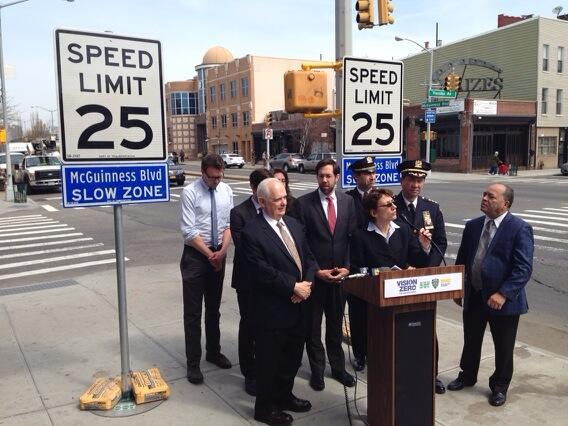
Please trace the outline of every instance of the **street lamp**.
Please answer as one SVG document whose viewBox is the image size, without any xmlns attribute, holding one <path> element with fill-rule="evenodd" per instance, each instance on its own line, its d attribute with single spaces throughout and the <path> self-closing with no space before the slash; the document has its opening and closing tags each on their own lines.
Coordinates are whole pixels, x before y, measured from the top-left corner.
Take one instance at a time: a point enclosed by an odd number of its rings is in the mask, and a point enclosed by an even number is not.
<svg viewBox="0 0 568 426">
<path fill-rule="evenodd" d="M 51 117 L 50 134 L 53 134 L 54 130 L 54 124 L 53 113 L 57 111 L 57 109 L 53 109 L 53 110 L 40 106 L 34 105 L 30 107 L 32 108 L 41 109 L 43 110 L 51 113 Z"/>
<path fill-rule="evenodd" d="M 14 192 L 13 188 L 11 164 L 9 138 L 8 134 L 7 117 L 6 94 L 4 63 L 2 41 L 1 13 L 2 9 L 10 6 L 29 1 L 30 0 L 16 0 L 4 4 L 0 4 L 0 80 L 1 88 L 2 116 L 3 126 L 5 130 L 6 138 L 6 151 L 6 202 L 14 202 Z M 75 0 L 65 0 L 68 2 L 72 2 Z"/>
<path fill-rule="evenodd" d="M 432 87 L 433 58 L 433 49 L 425 47 L 415 41 L 411 39 L 395 36 L 395 41 L 407 41 L 412 43 L 416 45 L 421 48 L 421 50 L 428 52 L 430 55 L 430 63 L 428 77 L 428 94 L 427 99 L 429 103 L 432 100 L 430 95 Z M 426 154 L 425 158 L 426 162 L 430 162 L 431 126 L 430 122 L 427 122 L 426 141 Z"/>
</svg>

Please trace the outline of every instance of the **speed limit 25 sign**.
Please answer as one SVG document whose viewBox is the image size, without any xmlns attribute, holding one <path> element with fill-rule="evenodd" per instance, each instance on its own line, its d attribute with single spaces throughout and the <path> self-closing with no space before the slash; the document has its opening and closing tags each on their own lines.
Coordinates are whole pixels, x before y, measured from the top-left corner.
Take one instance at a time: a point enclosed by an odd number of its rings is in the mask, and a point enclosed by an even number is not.
<svg viewBox="0 0 568 426">
<path fill-rule="evenodd" d="M 160 41 L 128 37 L 105 33 L 97 33 L 59 29 L 55 30 L 55 42 L 62 154 L 64 163 L 99 162 L 164 161 L 166 157 L 166 144 L 164 118 L 161 49 Z"/>
<path fill-rule="evenodd" d="M 344 57 L 343 64 L 343 102 L 342 115 L 343 137 L 343 155 L 361 154 L 379 156 L 382 155 L 402 154 L 402 91 L 403 63 L 350 57 Z"/>
</svg>

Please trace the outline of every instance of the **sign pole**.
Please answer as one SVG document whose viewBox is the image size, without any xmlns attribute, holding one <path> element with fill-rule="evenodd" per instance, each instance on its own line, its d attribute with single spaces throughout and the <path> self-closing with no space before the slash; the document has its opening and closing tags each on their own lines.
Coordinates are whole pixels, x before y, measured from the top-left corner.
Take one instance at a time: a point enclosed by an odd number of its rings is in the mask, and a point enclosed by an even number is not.
<svg viewBox="0 0 568 426">
<path fill-rule="evenodd" d="M 117 273 L 117 286 L 118 300 L 119 322 L 120 348 L 121 354 L 121 380 L 122 398 L 128 398 L 131 396 L 130 377 L 130 364 L 128 334 L 127 309 L 126 294 L 126 286 L 124 256 L 123 229 L 122 212 L 122 205 L 118 204 L 113 206 L 114 214 L 115 246 Z"/>
<path fill-rule="evenodd" d="M 268 170 L 270 170 L 270 166 L 269 162 L 270 156 L 270 138 L 266 138 L 266 161 L 265 168 Z"/>
<path fill-rule="evenodd" d="M 342 61 L 344 56 L 352 55 L 352 21 L 351 13 L 352 1 L 348 0 L 335 0 L 335 57 L 337 61 Z M 339 164 L 341 164 L 343 155 L 343 130 L 342 117 L 338 116 L 335 120 L 335 128 L 336 132 L 335 145 L 335 150 Z M 343 78 L 345 70 L 342 68 L 336 70 L 335 75 L 336 105 L 338 109 L 343 103 Z"/>
</svg>

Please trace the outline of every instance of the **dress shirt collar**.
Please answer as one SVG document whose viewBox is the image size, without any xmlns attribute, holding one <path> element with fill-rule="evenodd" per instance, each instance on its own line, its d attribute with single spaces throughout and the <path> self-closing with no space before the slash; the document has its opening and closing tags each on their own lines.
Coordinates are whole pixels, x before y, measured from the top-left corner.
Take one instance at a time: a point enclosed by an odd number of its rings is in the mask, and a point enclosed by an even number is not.
<svg viewBox="0 0 568 426">
<path fill-rule="evenodd" d="M 506 212 L 494 219 L 493 219 L 495 226 L 496 229 L 498 229 L 501 223 L 509 211 L 506 211 Z M 490 220 L 491 220 L 489 217 L 485 216 L 484 225 Z"/>
<path fill-rule="evenodd" d="M 409 204 L 413 204 L 416 211 L 417 205 L 418 197 L 412 202 L 405 198 L 403 194 L 402 197 L 404 201 L 406 208 L 407 206 L 407 209 Z"/>
<path fill-rule="evenodd" d="M 210 189 L 203 177 L 200 180 L 199 178 L 199 183 L 200 183 L 204 191 L 209 192 Z M 218 184 L 216 188 L 213 189 L 216 191 L 218 186 Z"/>
<path fill-rule="evenodd" d="M 318 187 L 318 192 L 321 202 L 327 202 L 327 199 L 328 195 L 325 195 Z M 333 202 L 337 202 L 336 201 L 335 187 L 334 189 L 329 195 Z"/>
<path fill-rule="evenodd" d="M 362 199 L 365 196 L 366 192 L 367 191 L 363 191 L 361 190 L 357 187 L 356 189 L 359 193 Z"/>
<path fill-rule="evenodd" d="M 272 228 L 276 229 L 276 226 L 279 221 L 276 220 L 271 217 L 263 210 L 262 213 L 264 218 Z M 286 228 L 286 225 L 283 219 L 280 219 L 280 221 Z"/>
<path fill-rule="evenodd" d="M 400 228 L 401 227 L 394 222 L 393 221 L 389 222 L 389 228 L 387 232 L 387 235 L 384 235 L 375 224 L 374 222 L 369 221 L 367 229 L 368 231 L 375 232 L 380 235 L 382 236 L 388 241 L 390 237 L 394 233 L 396 229 Z"/>
</svg>

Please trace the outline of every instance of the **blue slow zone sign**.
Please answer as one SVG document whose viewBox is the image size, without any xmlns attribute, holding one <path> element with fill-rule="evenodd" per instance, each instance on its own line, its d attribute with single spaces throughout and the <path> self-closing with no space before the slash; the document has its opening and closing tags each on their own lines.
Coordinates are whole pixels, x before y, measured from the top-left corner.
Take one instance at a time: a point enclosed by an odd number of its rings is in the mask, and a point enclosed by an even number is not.
<svg viewBox="0 0 568 426">
<path fill-rule="evenodd" d="M 94 206 L 158 202 L 169 202 L 169 179 L 167 163 L 158 164 L 150 163 L 131 165 L 118 164 L 86 165 L 62 165 L 62 181 L 63 207 Z"/>
<path fill-rule="evenodd" d="M 387 186 L 398 185 L 400 181 L 400 176 L 397 170 L 398 164 L 402 161 L 400 156 L 395 156 L 391 157 L 374 157 L 375 165 L 375 186 Z M 355 162 L 363 157 L 343 157 L 341 170 L 342 178 L 342 188 L 351 188 L 356 186 L 355 177 L 354 179 L 353 172 L 348 168 Z"/>
</svg>

